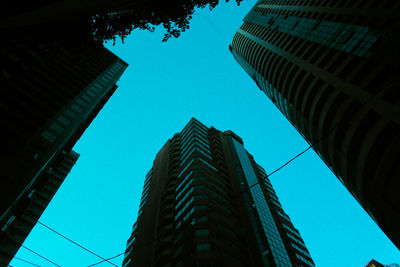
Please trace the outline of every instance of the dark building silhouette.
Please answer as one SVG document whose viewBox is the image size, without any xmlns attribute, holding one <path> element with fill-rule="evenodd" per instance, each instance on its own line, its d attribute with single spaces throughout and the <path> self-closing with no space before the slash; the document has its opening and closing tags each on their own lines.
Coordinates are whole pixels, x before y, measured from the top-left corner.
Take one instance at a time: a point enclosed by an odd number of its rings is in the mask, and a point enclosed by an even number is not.
<svg viewBox="0 0 400 267">
<path fill-rule="evenodd" d="M 175 134 L 163 147 L 156 156 L 153 166 L 146 176 L 137 220 L 133 227 L 132 234 L 128 240 L 123 266 L 315 266 L 299 233 L 294 227 L 281 205 L 263 168 L 256 163 L 251 155 L 245 150 L 242 139 L 231 131 L 222 132 L 212 127 L 208 128 L 193 118 L 180 133 Z"/>
<path fill-rule="evenodd" d="M 390 264 L 386 264 L 384 265 L 373 259 L 364 267 L 399 267 L 400 265 L 399 265 L 395 263 Z"/>
<path fill-rule="evenodd" d="M 375 260 L 371 260 L 365 267 L 385 267 L 383 266 L 385 265 L 381 264 Z"/>
<path fill-rule="evenodd" d="M 92 0 L 83 1 L 69 0 L 46 0 L 44 1 L 39 1 L 22 3 L 19 1 L 11 2 L 0 11 L 0 30 L 7 29 L 7 28 L 18 29 L 29 26 L 42 26 L 50 24 L 69 23 L 73 23 L 83 18 L 93 16 L 99 13 L 114 12 L 142 6 L 148 2 L 144 0 L 104 0 L 100 1 Z"/>
<path fill-rule="evenodd" d="M 79 156 L 71 149 L 82 134 L 116 89 L 116 82 L 128 65 L 102 46 L 82 46 L 56 42 L 46 43 L 12 42 L 4 43 L 0 46 L 1 78 L 0 119 L 2 127 L 2 150 L 0 190 L 0 265 L 6 267 L 31 230 L 72 167 Z"/>
<path fill-rule="evenodd" d="M 314 149 L 398 248 L 400 248 L 400 200 L 399 196 L 400 184 L 400 119 L 399 112 L 400 102 L 399 51 L 400 37 L 399 2 L 395 1 L 258 1 L 245 18 L 243 24 L 234 36 L 230 49 L 234 57 L 245 70 Z"/>
</svg>

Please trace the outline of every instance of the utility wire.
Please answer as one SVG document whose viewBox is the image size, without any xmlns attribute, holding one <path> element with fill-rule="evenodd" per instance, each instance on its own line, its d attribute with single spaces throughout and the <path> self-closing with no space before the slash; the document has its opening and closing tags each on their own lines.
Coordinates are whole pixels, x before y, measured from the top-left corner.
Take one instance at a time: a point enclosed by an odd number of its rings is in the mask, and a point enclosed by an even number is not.
<svg viewBox="0 0 400 267">
<path fill-rule="evenodd" d="M 161 235 L 157 237 L 152 240 L 149 241 L 138 247 L 135 247 L 137 248 L 135 249 L 140 248 L 146 247 L 154 243 L 155 242 L 156 242 L 163 236 Z M 98 262 L 94 264 L 89 265 L 86 267 L 91 267 L 102 263 L 103 262 L 105 261 L 103 260 Z M 121 256 L 125 254 L 125 252 L 121 252 L 123 253 L 118 254 L 115 256 L 111 257 L 111 259 L 113 259 Z"/>
<path fill-rule="evenodd" d="M 16 259 L 32 265 L 34 266 L 41 267 L 40 265 L 34 263 L 23 259 L 18 257 L 14 257 L 14 259 Z"/>
<path fill-rule="evenodd" d="M 38 256 L 42 258 L 56 266 L 61 267 L 61 266 L 52 261 L 38 253 L 27 247 L 23 245 L 20 246 L 22 247 Z"/>
<path fill-rule="evenodd" d="M 120 257 L 121 256 L 125 254 L 123 253 L 121 253 L 117 255 L 107 259 L 108 260 L 109 260 Z M 86 267 L 91 267 L 99 264 L 104 262 L 106 260 L 101 260 L 103 261 L 100 261 L 96 263 L 89 265 Z"/>
<path fill-rule="evenodd" d="M 204 18 L 217 32 L 220 38 L 221 36 L 222 38 L 222 34 L 218 27 L 209 19 L 205 16 L 200 13 L 196 14 Z"/>
<path fill-rule="evenodd" d="M 269 174 L 267 174 L 267 177 L 269 177 L 271 176 L 282 169 L 288 165 L 293 161 L 304 154 L 305 153 L 313 147 L 311 146 L 308 147 L 301 152 L 296 155 L 293 157 L 288 161 L 284 164 L 282 165 L 278 168 L 273 171 Z M 248 188 L 252 188 L 255 185 L 259 183 L 257 183 L 253 185 Z M 263 178 L 262 180 L 264 180 Z"/>
<path fill-rule="evenodd" d="M 90 250 L 74 241 L 62 234 L 58 232 L 50 227 L 39 221 L 38 222 L 38 223 L 46 228 L 60 236 L 74 244 L 79 247 L 94 255 L 112 265 L 118 267 L 117 265 L 111 262 Z"/>
</svg>

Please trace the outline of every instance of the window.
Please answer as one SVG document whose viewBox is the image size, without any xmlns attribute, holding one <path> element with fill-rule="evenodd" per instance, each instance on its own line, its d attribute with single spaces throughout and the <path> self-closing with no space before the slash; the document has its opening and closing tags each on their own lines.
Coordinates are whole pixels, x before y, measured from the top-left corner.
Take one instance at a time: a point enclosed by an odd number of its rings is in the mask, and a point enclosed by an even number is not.
<svg viewBox="0 0 400 267">
<path fill-rule="evenodd" d="M 186 166 L 183 170 L 179 173 L 178 178 L 182 177 L 181 176 L 188 168 L 194 161 L 196 158 L 193 158 Z"/>
<path fill-rule="evenodd" d="M 63 132 L 64 130 L 65 129 L 58 124 L 54 122 L 50 125 L 50 129 L 54 130 L 57 134 L 59 134 Z"/>
<path fill-rule="evenodd" d="M 174 254 L 174 258 L 177 258 L 180 253 L 182 252 L 183 248 L 183 246 L 181 246 L 177 249 L 176 250 Z"/>
<path fill-rule="evenodd" d="M 132 228 L 132 232 L 135 232 L 137 229 L 137 225 L 138 227 L 137 222 L 135 222 Z"/>
<path fill-rule="evenodd" d="M 188 152 L 194 147 L 201 148 L 204 152 L 209 153 L 209 146 L 202 143 L 200 142 L 196 142 L 200 139 L 193 141 L 192 143 L 181 150 L 181 157 L 184 158 L 185 158 Z"/>
<path fill-rule="evenodd" d="M 143 199 L 147 198 L 148 194 L 148 190 L 145 190 L 142 195 L 141 200 L 145 200 Z"/>
<path fill-rule="evenodd" d="M 78 106 L 83 107 L 87 106 L 87 103 L 81 98 L 79 98 L 76 100 L 76 104 L 78 104 Z"/>
<path fill-rule="evenodd" d="M 69 109 L 66 109 L 65 111 L 65 115 L 70 118 L 72 119 L 76 117 L 76 113 Z"/>
<path fill-rule="evenodd" d="M 130 247 L 134 242 L 136 238 L 134 237 L 128 242 L 127 247 Z"/>
<path fill-rule="evenodd" d="M 196 224 L 197 223 L 207 222 L 208 221 L 208 217 L 206 216 L 202 216 L 200 218 L 199 216 L 196 220 Z"/>
<path fill-rule="evenodd" d="M 281 212 L 278 210 L 277 209 L 277 213 L 282 217 L 290 221 L 289 217 L 285 214 Z"/>
<path fill-rule="evenodd" d="M 90 97 L 92 98 L 96 97 L 96 94 L 92 91 L 86 91 L 85 94 Z M 90 100 L 91 99 L 87 98 L 87 101 L 90 102 Z M 82 96 L 83 98 L 83 95 Z"/>
<path fill-rule="evenodd" d="M 257 29 L 259 25 L 269 28 L 273 25 L 273 29 L 277 30 L 281 33 L 283 33 L 333 48 L 349 53 L 355 48 L 357 44 L 361 42 L 361 43 L 353 54 L 360 56 L 366 56 L 371 46 L 375 43 L 378 38 L 371 32 L 369 31 L 368 27 L 324 20 L 322 21 L 317 19 L 298 17 L 300 16 L 282 16 L 265 12 L 257 12 L 259 15 L 252 18 L 246 16 L 245 21 L 252 23 Z M 257 32 L 251 31 L 247 29 L 244 30 L 254 35 L 261 35 Z M 276 40 L 280 39 L 276 35 L 272 37 Z M 266 5 L 263 5 L 263 8 L 258 10 L 265 10 Z M 268 39 L 264 35 L 262 39 Z"/>
<path fill-rule="evenodd" d="M 124 265 L 123 263 L 123 267 L 128 266 L 128 265 L 131 261 L 131 257 Z"/>
<path fill-rule="evenodd" d="M 191 205 L 194 200 L 193 196 L 183 207 L 182 206 L 178 212 L 177 210 L 177 213 L 175 217 L 175 220 L 177 220 L 177 219 L 181 214 L 185 212 L 187 208 Z M 188 216 L 192 211 L 193 213 L 193 207 L 192 210 L 188 212 L 189 213 L 185 215 L 183 220 L 186 220 Z"/>
<path fill-rule="evenodd" d="M 204 199 L 208 199 L 208 196 L 204 194 L 198 194 L 200 195 L 195 195 L 194 198 L 196 200 Z"/>
<path fill-rule="evenodd" d="M 189 158 L 190 156 L 196 152 L 202 155 L 210 160 L 212 160 L 212 158 L 209 154 L 209 152 L 206 152 L 198 147 L 195 147 L 188 151 L 187 151 L 188 153 L 181 157 L 183 158 L 181 162 L 181 166 L 185 164 L 185 163 Z"/>
<path fill-rule="evenodd" d="M 176 190 L 177 193 L 180 189 L 185 183 L 189 178 L 193 172 L 192 171 L 188 173 L 182 181 L 177 187 Z"/>
<path fill-rule="evenodd" d="M 175 244 L 176 244 L 180 241 L 178 240 L 181 240 L 184 234 L 184 231 L 183 231 L 179 232 L 180 233 L 176 236 L 175 240 Z"/>
<path fill-rule="evenodd" d="M 302 261 L 306 263 L 310 266 L 316 266 L 314 264 L 302 256 L 298 254 L 296 254 L 296 257 Z"/>
<path fill-rule="evenodd" d="M 285 224 L 282 224 L 283 227 L 291 232 L 297 236 L 301 239 L 300 235 L 290 227 Z"/>
<path fill-rule="evenodd" d="M 298 237 L 295 236 L 287 232 L 286 231 L 286 235 L 292 239 L 293 241 L 301 243 L 301 241 L 299 241 Z"/>
<path fill-rule="evenodd" d="M 80 113 L 82 110 L 82 108 L 75 104 L 72 104 L 70 107 L 72 110 L 78 113 Z"/>
<path fill-rule="evenodd" d="M 194 177 L 193 180 L 195 182 L 204 181 L 207 180 L 203 177 Z"/>
<path fill-rule="evenodd" d="M 307 251 L 305 249 L 298 246 L 292 242 L 291 241 L 291 246 L 297 250 L 305 254 L 306 255 L 308 255 Z"/>
<path fill-rule="evenodd" d="M 186 221 L 194 212 L 194 207 L 183 217 L 183 221 Z"/>
<path fill-rule="evenodd" d="M 200 267 L 209 267 L 214 266 L 213 261 L 209 259 L 200 259 L 197 261 L 197 265 L 195 266 Z"/>
<path fill-rule="evenodd" d="M 192 178 L 182 189 L 182 191 L 181 189 L 177 195 L 176 195 L 175 199 L 178 200 L 181 196 L 187 189 L 191 184 L 192 184 L 193 180 Z"/>
<path fill-rule="evenodd" d="M 195 207 L 196 211 L 204 210 L 207 209 L 207 205 L 202 204 L 200 205 L 196 205 Z"/>
<path fill-rule="evenodd" d="M 45 132 L 42 132 L 41 136 L 50 142 L 54 142 L 56 140 L 56 136 L 48 131 L 43 131 Z"/>
<path fill-rule="evenodd" d="M 179 210 L 180 206 L 189 196 L 193 191 L 193 187 L 189 190 L 188 190 L 184 197 L 176 204 L 175 209 L 175 210 Z"/>
<path fill-rule="evenodd" d="M 196 250 L 199 251 L 207 251 L 211 250 L 211 245 L 208 243 L 200 243 L 196 245 Z"/>
<path fill-rule="evenodd" d="M 218 170 L 213 166 L 212 165 L 201 158 L 198 158 L 199 160 L 209 167 L 216 172 L 218 172 Z"/>
<path fill-rule="evenodd" d="M 208 138 L 206 134 L 199 132 L 191 132 L 185 136 L 184 135 L 181 139 L 181 143 L 183 147 L 186 147 L 191 142 L 194 140 L 201 142 L 205 145 L 208 146 L 209 144 Z"/>
<path fill-rule="evenodd" d="M 221 230 L 226 234 L 233 237 L 237 238 L 238 236 L 235 232 L 228 228 L 227 228 L 224 226 L 220 224 L 215 224 L 216 227 Z"/>
<path fill-rule="evenodd" d="M 205 128 L 201 128 L 198 126 L 196 126 L 190 125 L 189 128 L 185 128 L 181 133 L 181 141 L 182 143 L 186 142 L 186 139 L 190 138 L 188 137 L 194 134 L 198 136 L 201 135 L 206 139 L 207 139 L 207 129 Z"/>
<path fill-rule="evenodd" d="M 195 233 L 194 233 L 196 237 L 201 236 L 205 236 L 209 235 L 209 230 L 207 229 L 199 229 L 195 230 Z"/>
<path fill-rule="evenodd" d="M 58 118 L 58 122 L 59 122 L 65 126 L 69 126 L 71 122 L 71 121 L 64 116 L 62 115 L 61 114 Z"/>
<path fill-rule="evenodd" d="M 12 215 L 8 220 L 4 226 L 3 226 L 2 230 L 3 232 L 8 228 L 11 223 L 12 225 L 12 223 L 16 218 L 16 216 Z"/>
</svg>

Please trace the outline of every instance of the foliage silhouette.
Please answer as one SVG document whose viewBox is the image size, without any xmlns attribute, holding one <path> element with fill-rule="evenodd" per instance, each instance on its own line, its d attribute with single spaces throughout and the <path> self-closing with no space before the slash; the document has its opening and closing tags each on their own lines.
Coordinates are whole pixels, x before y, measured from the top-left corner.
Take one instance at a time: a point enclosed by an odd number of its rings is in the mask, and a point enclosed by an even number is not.
<svg viewBox="0 0 400 267">
<path fill-rule="evenodd" d="M 219 4 L 219 0 L 175 0 L 171 1 L 161 0 L 148 0 L 143 3 L 121 10 L 99 14 L 92 17 L 91 24 L 94 40 L 98 42 L 113 40 L 114 44 L 118 36 L 122 41 L 135 29 L 141 29 L 148 30 L 152 32 L 155 30 L 155 26 L 162 25 L 166 30 L 163 40 L 164 42 L 173 37 L 177 38 L 183 32 L 189 29 L 189 20 L 192 18 L 195 8 L 204 8 L 208 5 L 210 10 L 214 9 Z M 238 6 L 242 0 L 236 0 Z M 224 1 L 229 2 L 229 0 Z"/>
</svg>

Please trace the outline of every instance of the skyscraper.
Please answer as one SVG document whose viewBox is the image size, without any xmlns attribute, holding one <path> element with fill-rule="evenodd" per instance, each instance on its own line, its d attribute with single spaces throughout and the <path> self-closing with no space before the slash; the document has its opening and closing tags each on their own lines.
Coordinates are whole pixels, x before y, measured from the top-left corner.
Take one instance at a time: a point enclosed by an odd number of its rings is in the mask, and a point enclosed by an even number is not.
<svg viewBox="0 0 400 267">
<path fill-rule="evenodd" d="M 398 195 L 400 184 L 400 121 L 399 113 L 400 93 L 399 64 L 400 60 L 398 48 L 400 34 L 399 3 L 395 1 L 258 1 L 245 18 L 243 24 L 234 36 L 230 49 L 234 57 L 262 90 L 308 142 L 398 248 L 400 248 L 400 199 Z"/>
<path fill-rule="evenodd" d="M 231 131 L 222 132 L 212 127 L 208 128 L 193 118 L 180 133 L 175 134 L 163 147 L 156 156 L 153 166 L 146 176 L 137 220 L 133 227 L 131 236 L 128 240 L 123 266 L 162 266 L 170 264 L 174 266 L 314 266 L 312 259 L 299 233 L 294 227 L 281 205 L 263 168 L 255 162 L 252 156 L 245 150 L 242 139 Z"/>
<path fill-rule="evenodd" d="M 0 266 L 7 265 L 29 233 L 79 156 L 71 149 L 82 134 L 116 89 L 116 82 L 128 65 L 102 46 L 80 46 L 61 42 L 35 43 L 13 41 L 2 44 L 0 48 L 1 66 L 0 79 L 1 77 L 0 118 L 2 129 L 2 150 L 0 192 L 1 197 L 0 222 Z"/>
</svg>

